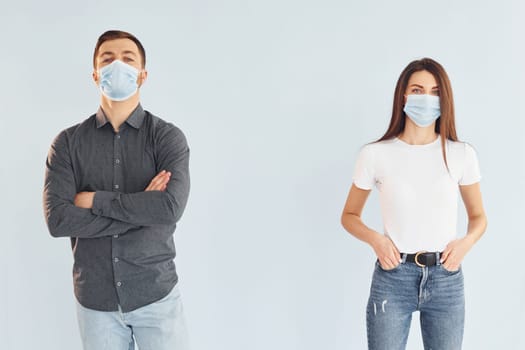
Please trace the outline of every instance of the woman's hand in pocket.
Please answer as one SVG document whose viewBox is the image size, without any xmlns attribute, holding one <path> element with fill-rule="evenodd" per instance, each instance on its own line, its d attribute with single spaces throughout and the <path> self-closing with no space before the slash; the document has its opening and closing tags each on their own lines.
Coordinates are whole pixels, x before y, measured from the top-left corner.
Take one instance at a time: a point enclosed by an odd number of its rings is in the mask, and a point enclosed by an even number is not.
<svg viewBox="0 0 525 350">
<path fill-rule="evenodd" d="M 384 270 L 390 270 L 395 268 L 399 265 L 400 261 L 400 253 L 397 248 L 389 237 L 380 234 L 373 243 L 372 246 L 378 259 L 381 266 Z"/>
<path fill-rule="evenodd" d="M 467 234 L 464 238 L 454 240 L 449 242 L 443 253 L 441 257 L 441 262 L 444 268 L 449 271 L 453 272 L 458 270 L 465 256 L 471 248 L 473 244 Z"/>
</svg>

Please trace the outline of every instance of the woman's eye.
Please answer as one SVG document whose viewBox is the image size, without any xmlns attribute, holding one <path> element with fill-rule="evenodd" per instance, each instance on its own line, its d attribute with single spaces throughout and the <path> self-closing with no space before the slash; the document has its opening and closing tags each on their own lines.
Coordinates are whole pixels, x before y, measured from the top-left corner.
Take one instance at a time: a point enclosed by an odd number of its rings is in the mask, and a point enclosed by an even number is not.
<svg viewBox="0 0 525 350">
<path fill-rule="evenodd" d="M 422 90 L 418 88 L 414 88 L 413 90 L 412 88 L 412 93 L 415 94 L 421 94 L 422 92 Z"/>
</svg>

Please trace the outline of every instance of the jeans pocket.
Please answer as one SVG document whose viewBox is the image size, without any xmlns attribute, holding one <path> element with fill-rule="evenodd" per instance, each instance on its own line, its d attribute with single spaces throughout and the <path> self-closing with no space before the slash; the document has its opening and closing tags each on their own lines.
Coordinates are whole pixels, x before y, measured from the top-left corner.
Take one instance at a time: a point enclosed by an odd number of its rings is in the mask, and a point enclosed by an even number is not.
<svg viewBox="0 0 525 350">
<path fill-rule="evenodd" d="M 382 271 L 387 272 L 392 272 L 398 270 L 399 268 L 402 264 L 400 263 L 396 266 L 394 268 L 388 269 L 383 268 L 380 263 L 379 260 L 376 260 L 376 267 Z"/>
<path fill-rule="evenodd" d="M 451 271 L 446 269 L 443 264 L 438 265 L 440 266 L 441 270 L 442 270 L 446 273 L 451 275 L 459 273 L 461 270 L 461 264 L 460 266 L 457 270 Z"/>
</svg>

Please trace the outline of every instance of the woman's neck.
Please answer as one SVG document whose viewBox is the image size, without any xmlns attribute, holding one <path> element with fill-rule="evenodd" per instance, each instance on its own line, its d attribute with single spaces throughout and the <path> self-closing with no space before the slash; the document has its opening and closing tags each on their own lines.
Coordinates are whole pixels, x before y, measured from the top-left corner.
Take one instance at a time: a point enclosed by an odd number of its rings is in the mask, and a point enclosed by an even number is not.
<svg viewBox="0 0 525 350">
<path fill-rule="evenodd" d="M 431 143 L 440 135 L 435 132 L 435 123 L 427 127 L 419 127 L 408 118 L 407 118 L 404 129 L 398 136 L 399 139 L 408 144 L 415 145 L 423 145 Z"/>
</svg>

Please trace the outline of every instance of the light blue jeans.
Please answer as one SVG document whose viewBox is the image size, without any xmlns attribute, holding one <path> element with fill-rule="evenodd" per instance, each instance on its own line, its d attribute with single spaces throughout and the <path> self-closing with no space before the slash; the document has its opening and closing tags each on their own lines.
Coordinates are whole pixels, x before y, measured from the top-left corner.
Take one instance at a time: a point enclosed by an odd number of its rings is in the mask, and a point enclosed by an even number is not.
<svg viewBox="0 0 525 350">
<path fill-rule="evenodd" d="M 188 339 L 179 287 L 175 286 L 171 292 L 163 299 L 130 312 L 124 313 L 120 311 L 106 312 L 89 309 L 84 307 L 77 302 L 77 314 L 82 342 L 84 350 L 134 350 L 136 343 L 140 350 L 188 350 Z"/>
<path fill-rule="evenodd" d="M 454 272 L 447 271 L 442 265 L 427 267 L 420 267 L 413 263 L 403 262 L 392 270 L 383 270 L 378 262 L 376 262 L 367 309 L 367 324 L 368 346 L 369 350 L 405 350 L 413 312 L 419 311 L 421 331 L 425 350 L 460 350 L 463 336 L 465 308 L 463 275 L 461 269 Z"/>
</svg>

